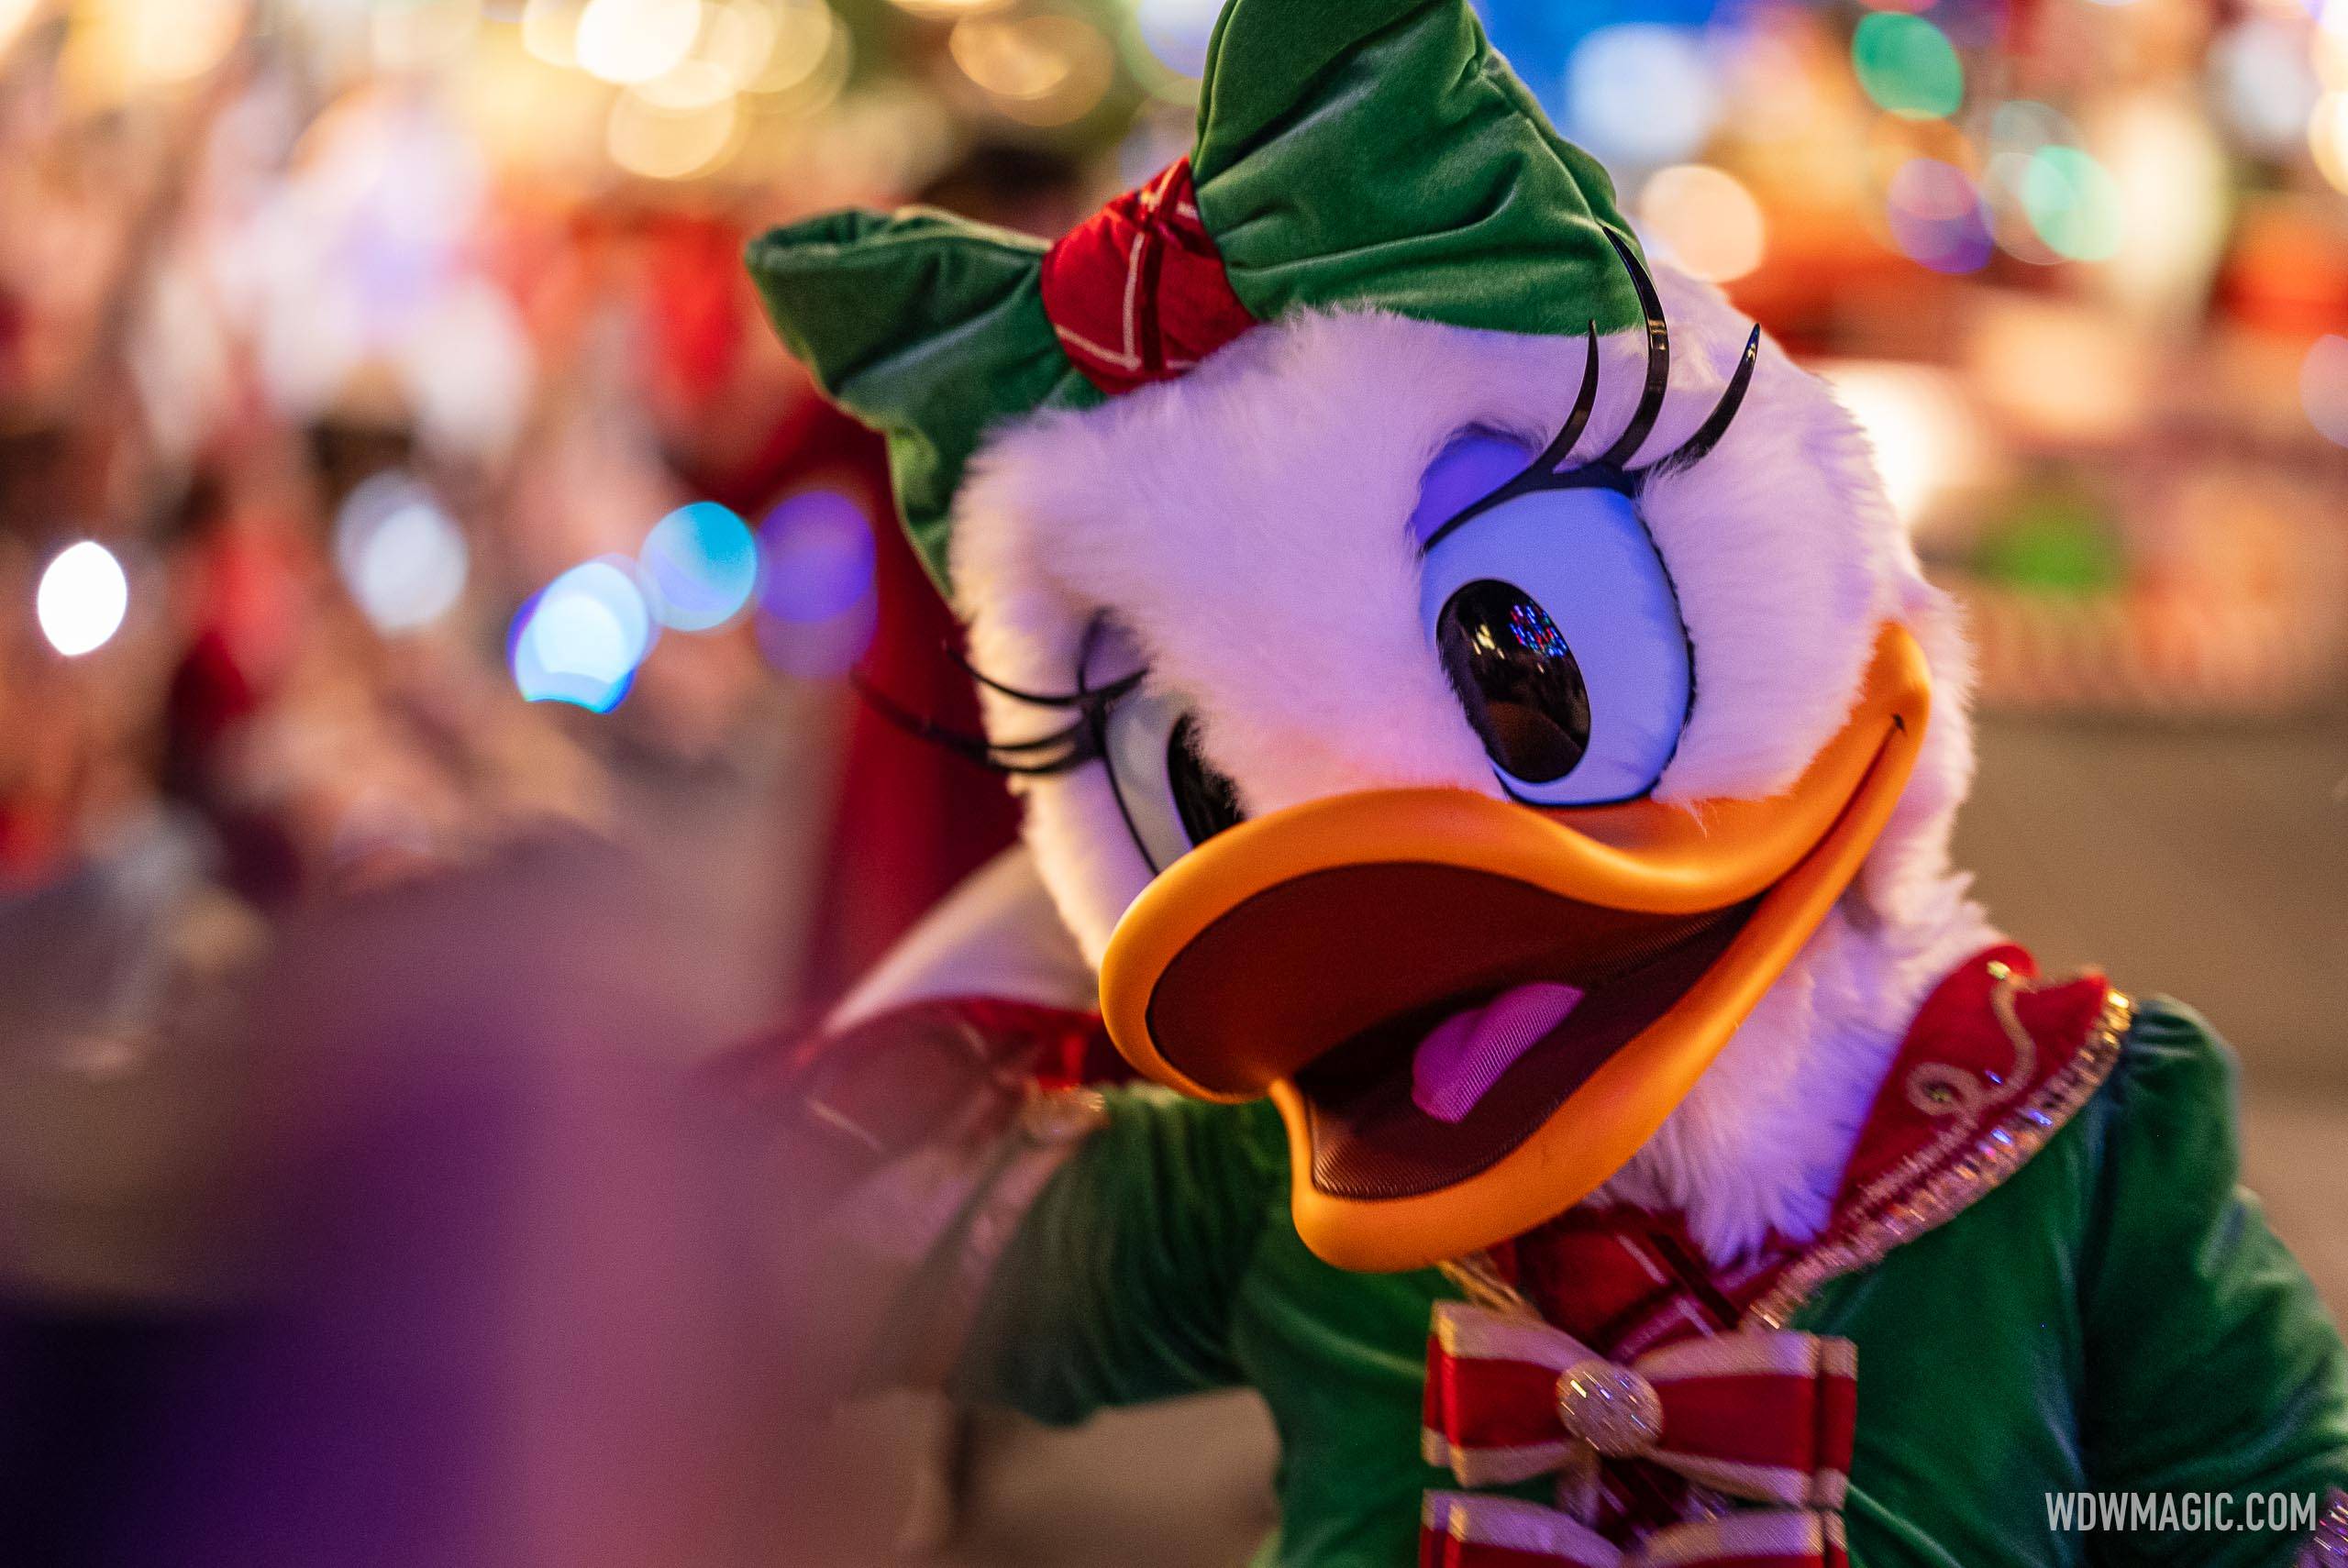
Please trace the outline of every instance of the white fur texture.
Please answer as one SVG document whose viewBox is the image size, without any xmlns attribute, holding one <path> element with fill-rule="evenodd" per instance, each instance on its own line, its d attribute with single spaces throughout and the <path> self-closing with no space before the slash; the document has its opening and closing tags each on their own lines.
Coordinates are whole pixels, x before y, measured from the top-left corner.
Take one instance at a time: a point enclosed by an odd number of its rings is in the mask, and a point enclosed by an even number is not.
<svg viewBox="0 0 2348 1568">
<path fill-rule="evenodd" d="M 1586 349 L 1579 341 L 1474 332 L 1374 314 L 1307 315 L 1250 333 L 1189 375 L 1080 414 L 1046 414 L 1008 429 L 981 454 L 958 507 L 953 565 L 978 666 L 1015 685 L 1066 690 L 1086 627 L 1105 612 L 1158 688 L 1190 706 L 1205 751 L 1256 814 L 1337 792 L 1409 784 L 1499 790 L 1421 624 L 1418 551 L 1406 528 L 1426 466 L 1455 435 L 1479 425 L 1544 446 L 1575 400 Z M 1966 655 L 1949 604 L 1922 580 L 1855 424 L 1821 383 L 1766 343 L 1744 411 L 1709 459 L 1651 484 L 1641 505 L 1677 590 L 1694 650 L 1697 701 L 1656 798 L 1686 806 L 1781 792 L 1844 719 L 1880 623 L 1899 618 L 1918 634 L 1936 678 L 1934 715 L 1918 772 L 1856 887 L 1663 1130 L 1610 1187 L 1620 1197 L 1683 1209 L 1707 1252 L 1729 1260 L 1776 1232 L 1804 1237 L 1821 1222 L 1856 1126 L 1926 986 L 1989 934 L 1945 857 L 1950 818 L 1970 778 Z M 1100 767 L 1029 785 L 1026 834 L 1044 880 L 1087 956 L 1097 964 L 1119 916 L 1149 878 Z M 1655 458 L 1679 445 L 1715 403 L 1749 330 L 1716 292 L 1666 271 L 1659 278 L 1673 334 L 1671 394 L 1643 454 Z M 1600 392 L 1581 453 L 1602 451 L 1627 422 L 1644 376 L 1644 333 L 1602 339 Z M 999 740 L 1034 735 L 1055 716 L 991 694 L 987 719 Z"/>
</svg>

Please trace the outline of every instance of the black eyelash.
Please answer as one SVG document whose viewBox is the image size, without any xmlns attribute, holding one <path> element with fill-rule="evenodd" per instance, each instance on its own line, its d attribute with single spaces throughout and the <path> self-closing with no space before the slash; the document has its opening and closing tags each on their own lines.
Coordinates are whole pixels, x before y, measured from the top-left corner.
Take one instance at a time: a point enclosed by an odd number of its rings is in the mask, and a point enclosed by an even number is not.
<svg viewBox="0 0 2348 1568">
<path fill-rule="evenodd" d="M 1652 478 L 1689 468 L 1708 455 L 1725 434 L 1741 407 L 1755 369 L 1761 337 L 1760 326 L 1752 328 L 1739 363 L 1719 402 L 1695 433 L 1676 450 L 1641 468 L 1626 467 L 1648 437 L 1660 413 L 1669 379 L 1669 329 L 1653 278 L 1622 236 L 1609 228 L 1606 234 L 1631 277 L 1641 302 L 1649 346 L 1641 399 L 1624 430 L 1602 455 L 1584 462 L 1572 462 L 1571 450 L 1585 431 L 1594 404 L 1600 372 L 1598 333 L 1594 320 L 1588 325 L 1585 371 L 1573 408 L 1564 425 L 1537 458 L 1508 482 L 1447 519 L 1422 542 L 1424 551 L 1482 513 L 1529 492 L 1562 489 L 1609 488 L 1635 500 Z"/>
<path fill-rule="evenodd" d="M 1040 693 L 1013 686 L 979 670 L 958 648 L 947 643 L 945 649 L 958 666 L 981 686 L 1020 701 L 1041 707 L 1081 708 L 1091 704 L 1120 699 L 1139 686 L 1146 671 L 1139 671 L 1098 689 L 1083 687 L 1080 671 L 1080 690 L 1068 693 Z M 1088 628 L 1086 645 L 1089 648 L 1092 633 Z"/>
<path fill-rule="evenodd" d="M 1048 777 L 1066 773 L 1100 757 L 1095 728 L 1089 715 L 1052 734 L 1020 742 L 996 743 L 981 735 L 956 730 L 913 712 L 880 690 L 860 670 L 850 675 L 855 690 L 884 720 L 915 737 L 937 745 L 983 768 L 1010 777 Z M 1030 760 L 1058 747 L 1058 755 Z"/>
<path fill-rule="evenodd" d="M 1077 690 L 1067 693 L 1038 693 L 995 679 L 978 669 L 951 644 L 945 649 L 955 663 L 981 686 L 1012 699 L 1040 707 L 1075 710 L 1079 716 L 1059 730 L 1024 741 L 995 743 L 984 735 L 957 730 L 918 715 L 880 690 L 859 670 L 850 676 L 856 690 L 887 723 L 991 771 L 1010 777 L 1054 777 L 1106 757 L 1107 712 L 1141 685 L 1148 671 L 1139 670 L 1096 689 L 1086 685 L 1085 670 L 1104 619 L 1098 615 L 1089 624 L 1080 650 Z"/>
<path fill-rule="evenodd" d="M 1599 378 L 1599 337 L 1595 320 L 1590 320 L 1586 328 L 1587 353 L 1583 381 L 1568 419 L 1533 467 L 1553 476 L 1567 467 L 1573 447 L 1582 435 L 1593 410 Z"/>
<path fill-rule="evenodd" d="M 1739 363 L 1722 397 L 1697 431 L 1681 447 L 1642 471 L 1648 476 L 1677 471 L 1692 466 L 1708 455 L 1728 429 L 1742 404 L 1755 368 L 1761 339 L 1761 328 L 1756 325 L 1751 331 Z"/>
<path fill-rule="evenodd" d="M 1627 466 L 1650 434 L 1661 409 L 1669 381 L 1669 340 L 1667 318 L 1651 273 L 1621 235 L 1609 227 L 1607 235 L 1630 276 L 1641 302 L 1648 337 L 1645 379 L 1639 403 L 1624 431 L 1609 449 L 1586 467 L 1587 481 L 1608 484 L 1635 497 L 1652 477 L 1689 468 L 1708 455 L 1724 435 L 1742 405 L 1756 365 L 1762 330 L 1757 325 L 1751 330 L 1739 363 L 1720 400 L 1695 433 L 1672 453 L 1637 469 Z"/>
<path fill-rule="evenodd" d="M 1670 352 L 1667 323 L 1653 278 L 1619 232 L 1610 228 L 1603 230 L 1629 274 L 1642 306 L 1647 337 L 1645 379 L 1639 403 L 1629 423 L 1614 443 L 1589 465 L 1593 469 L 1628 473 L 1630 462 L 1652 430 L 1668 387 Z"/>
</svg>

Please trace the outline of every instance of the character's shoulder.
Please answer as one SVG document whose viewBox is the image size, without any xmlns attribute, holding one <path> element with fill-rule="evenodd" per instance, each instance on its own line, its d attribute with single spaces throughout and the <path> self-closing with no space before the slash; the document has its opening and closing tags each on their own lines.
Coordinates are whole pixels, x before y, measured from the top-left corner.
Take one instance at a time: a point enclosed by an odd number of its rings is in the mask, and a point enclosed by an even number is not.
<svg viewBox="0 0 2348 1568">
<path fill-rule="evenodd" d="M 2099 1204 L 2109 1203 L 2121 1186 L 2166 1189 L 2178 1206 L 2231 1193 L 2239 1177 L 2238 1065 L 2232 1050 L 2200 1014 L 2173 999 L 2154 996 L 2136 1002 L 2109 1077 L 2081 1119 Z"/>
<path fill-rule="evenodd" d="M 2152 996 L 2134 1000 L 2115 1067 L 2098 1099 L 2097 1113 L 2107 1118 L 2143 1114 L 2173 1106 L 2210 1107 L 2231 1113 L 2239 1072 L 2234 1053 L 2207 1020 L 2187 1005 L 2166 996 Z"/>
</svg>

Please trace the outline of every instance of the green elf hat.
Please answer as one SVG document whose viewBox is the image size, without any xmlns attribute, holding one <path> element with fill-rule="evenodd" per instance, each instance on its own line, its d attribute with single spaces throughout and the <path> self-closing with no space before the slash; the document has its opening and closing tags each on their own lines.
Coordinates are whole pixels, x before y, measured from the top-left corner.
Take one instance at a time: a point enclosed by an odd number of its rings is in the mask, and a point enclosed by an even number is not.
<svg viewBox="0 0 2348 1568">
<path fill-rule="evenodd" d="M 1636 293 L 1603 230 L 1628 233 L 1603 169 L 1556 132 L 1461 0 L 1230 0 L 1209 47 L 1193 152 L 1050 246 L 933 211 L 844 212 L 779 228 L 752 242 L 747 259 L 774 325 L 830 397 L 888 437 L 897 499 L 914 542 L 943 586 L 951 503 L 970 458 L 994 428 L 1037 410 L 1080 407 L 1183 371 L 1252 326 L 1304 307 L 1370 307 L 1460 326 L 1559 336 L 1628 328 L 1643 320 Z"/>
</svg>

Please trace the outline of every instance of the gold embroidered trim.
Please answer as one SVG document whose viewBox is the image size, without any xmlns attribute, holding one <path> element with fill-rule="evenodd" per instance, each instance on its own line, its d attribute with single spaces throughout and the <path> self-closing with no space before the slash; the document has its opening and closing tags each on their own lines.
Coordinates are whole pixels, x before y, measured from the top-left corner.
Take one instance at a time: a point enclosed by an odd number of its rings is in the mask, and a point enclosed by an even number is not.
<svg viewBox="0 0 2348 1568">
<path fill-rule="evenodd" d="M 1471 1304 L 1511 1316 L 1539 1320 L 1540 1315 L 1526 1297 L 1502 1278 L 1488 1252 L 1446 1261 L 1438 1265 L 1440 1271 Z"/>
<path fill-rule="evenodd" d="M 2335 1486 L 2327 1494 L 2322 1513 L 2314 1530 L 2295 1559 L 2295 1568 L 2340 1568 L 2348 1562 L 2348 1493 Z"/>
<path fill-rule="evenodd" d="M 1949 1152 L 1941 1141 L 1908 1158 L 1867 1189 L 1870 1200 L 1854 1222 L 1791 1263 L 1775 1285 L 1745 1314 L 1746 1324 L 1779 1328 L 1819 1286 L 1877 1263 L 1895 1247 L 1944 1224 L 2017 1171 L 2091 1098 L 2114 1067 L 2133 1014 L 2133 1001 L 2120 992 L 2110 991 L 2093 1031 L 2076 1056 L 2050 1077 L 2038 1092 L 1952 1162 L 1941 1163 Z M 2009 1002 L 1997 1012 L 2010 1038 L 2022 1032 Z"/>
<path fill-rule="evenodd" d="M 1994 960 L 1987 968 L 1992 979 L 1991 1010 L 2013 1051 L 2013 1061 L 2004 1075 L 1980 1074 L 1945 1063 L 1927 1061 L 1910 1070 L 1904 1090 L 1911 1105 L 1929 1117 L 1953 1119 L 1933 1142 L 1863 1189 L 1854 1201 L 1855 1209 L 1865 1213 L 1906 1187 L 1917 1172 L 1932 1167 L 1973 1138 L 1986 1117 L 2019 1095 L 2035 1069 L 2038 1047 L 2020 1021 L 2014 1001 L 2018 985 L 2009 966 Z M 2038 989 L 2038 982 L 2022 982 L 2028 990 Z"/>
</svg>

